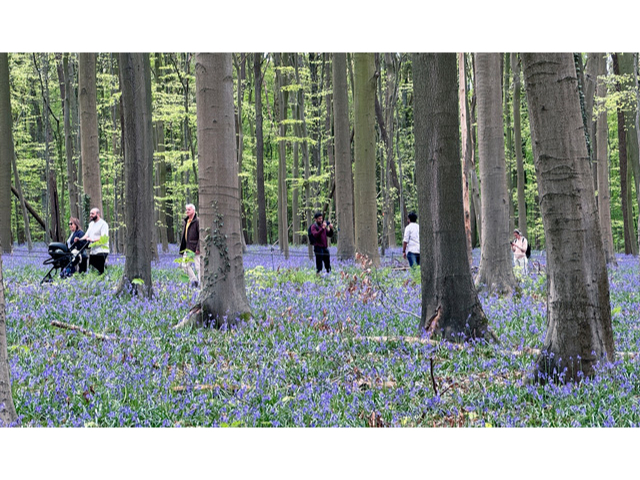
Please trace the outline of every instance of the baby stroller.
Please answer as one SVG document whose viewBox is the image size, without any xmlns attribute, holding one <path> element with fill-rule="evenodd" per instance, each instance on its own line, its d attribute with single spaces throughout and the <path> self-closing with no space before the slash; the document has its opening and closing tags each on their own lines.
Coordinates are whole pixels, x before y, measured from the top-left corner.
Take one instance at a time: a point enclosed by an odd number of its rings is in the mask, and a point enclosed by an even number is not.
<svg viewBox="0 0 640 480">
<path fill-rule="evenodd" d="M 51 282 L 57 271 L 59 271 L 59 276 L 62 278 L 70 277 L 73 272 L 73 268 L 79 261 L 82 253 L 89 244 L 89 242 L 84 242 L 81 248 L 69 250 L 66 243 L 55 242 L 48 245 L 48 250 L 49 258 L 42 263 L 45 265 L 51 265 L 51 268 L 43 278 L 40 283 Z"/>
</svg>

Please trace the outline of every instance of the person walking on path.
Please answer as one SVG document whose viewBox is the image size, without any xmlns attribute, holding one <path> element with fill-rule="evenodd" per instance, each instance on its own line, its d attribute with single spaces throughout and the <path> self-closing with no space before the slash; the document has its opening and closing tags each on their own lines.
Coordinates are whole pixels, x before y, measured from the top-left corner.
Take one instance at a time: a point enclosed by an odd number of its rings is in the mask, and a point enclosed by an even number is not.
<svg viewBox="0 0 640 480">
<path fill-rule="evenodd" d="M 186 204 L 185 211 L 186 216 L 184 220 L 181 238 L 180 249 L 183 259 L 182 267 L 189 277 L 191 286 L 198 288 L 200 284 L 201 266 L 201 261 L 199 237 L 199 220 L 196 213 L 194 204 Z M 188 261 L 189 255 L 187 251 L 188 250 L 194 253 L 193 262 Z"/>
<path fill-rule="evenodd" d="M 89 265 L 95 267 L 101 276 L 104 273 L 106 262 L 109 252 L 109 243 L 108 239 L 109 233 L 109 228 L 107 222 L 102 219 L 98 208 L 93 208 L 90 212 L 90 222 L 86 233 L 82 238 L 77 237 L 73 240 L 76 242 L 87 240 L 92 244 L 97 242 L 106 236 L 106 242 L 96 247 L 91 247 L 89 258 Z"/>
<path fill-rule="evenodd" d="M 420 253 L 419 230 L 419 226 L 417 223 L 417 214 L 411 211 L 408 215 L 409 222 L 405 229 L 403 240 L 403 257 L 408 259 L 410 268 L 417 264 L 419 267 L 420 263 Z"/>
<path fill-rule="evenodd" d="M 314 216 L 315 222 L 311 225 L 310 230 L 313 240 L 314 251 L 316 260 L 317 275 L 321 272 L 323 263 L 327 273 L 331 273 L 330 256 L 327 237 L 333 237 L 333 226 L 329 223 L 325 222 L 322 212 L 317 212 Z"/>
</svg>

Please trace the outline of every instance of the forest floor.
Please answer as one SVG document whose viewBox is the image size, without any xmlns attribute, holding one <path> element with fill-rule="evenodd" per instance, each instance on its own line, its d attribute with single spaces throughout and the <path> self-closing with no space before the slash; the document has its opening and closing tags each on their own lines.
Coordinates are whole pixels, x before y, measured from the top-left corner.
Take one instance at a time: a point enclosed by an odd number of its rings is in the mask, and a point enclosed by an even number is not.
<svg viewBox="0 0 640 480">
<path fill-rule="evenodd" d="M 66 427 L 306 426 L 397 427 L 551 427 L 640 426 L 640 296 L 640 265 L 636 257 L 618 255 L 618 267 L 610 269 L 611 300 L 616 356 L 615 362 L 599 366 L 594 377 L 575 384 L 530 385 L 528 381 L 546 329 L 546 282 L 544 252 L 534 252 L 535 266 L 527 276 L 518 275 L 523 292 L 506 300 L 481 294 L 481 302 L 500 345 L 435 343 L 419 336 L 420 295 L 419 270 L 407 270 L 399 249 L 389 249 L 380 269 L 369 271 L 352 262 L 337 262 L 332 248 L 332 273 L 317 276 L 306 247 L 292 247 L 290 260 L 268 247 L 250 247 L 244 258 L 247 293 L 254 317 L 242 327 L 228 331 L 172 329 L 196 301 L 197 291 L 186 286 L 177 263 L 175 246 L 152 265 L 154 296 L 151 300 L 114 296 L 115 287 L 122 274 L 124 257 L 110 254 L 106 275 L 88 274 L 39 285 L 47 269 L 42 263 L 48 257 L 43 244 L 29 254 L 23 246 L 2 257 L 6 289 L 8 346 L 13 396 L 21 426 Z M 63 323 L 84 329 L 69 330 Z M 476 267 L 480 252 L 474 252 Z"/>
</svg>

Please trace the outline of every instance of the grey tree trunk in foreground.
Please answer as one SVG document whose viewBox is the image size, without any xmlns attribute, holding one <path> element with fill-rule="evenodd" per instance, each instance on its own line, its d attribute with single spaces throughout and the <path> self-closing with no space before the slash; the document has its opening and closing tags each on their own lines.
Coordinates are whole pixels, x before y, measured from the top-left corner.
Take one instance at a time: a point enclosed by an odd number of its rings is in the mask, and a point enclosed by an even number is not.
<svg viewBox="0 0 640 480">
<path fill-rule="evenodd" d="M 333 75 L 334 93 L 333 97 L 334 115 L 335 149 L 335 167 L 337 227 L 339 231 L 338 238 L 338 249 L 337 256 L 341 259 L 353 259 L 355 254 L 355 246 L 353 212 L 354 207 L 353 190 L 353 179 L 350 142 L 349 115 L 346 64 L 346 53 L 333 53 Z"/>
<path fill-rule="evenodd" d="M 478 116 L 478 138 L 482 212 L 481 256 L 478 274 L 475 280 L 476 286 L 486 285 L 490 292 L 507 295 L 512 292 L 516 284 L 512 263 L 512 254 L 509 244 L 511 238 L 509 212 L 509 203 L 507 185 L 501 87 L 500 53 L 477 53 L 476 57 Z"/>
<path fill-rule="evenodd" d="M 522 147 L 520 105 L 521 88 L 520 73 L 520 62 L 516 53 L 511 53 L 511 64 L 513 72 L 514 82 L 513 114 L 514 122 L 514 143 L 516 160 L 517 176 L 518 223 L 518 229 L 528 240 L 526 210 L 525 187 L 525 182 L 524 165 Z"/>
<path fill-rule="evenodd" d="M 125 248 L 126 254 L 123 276 L 118 288 L 119 292 L 130 290 L 148 297 L 152 296 L 151 266 L 153 230 L 155 226 L 153 220 L 153 138 L 151 108 L 151 90 L 149 54 L 137 53 L 119 53 L 119 67 L 124 121 L 125 179 L 125 197 L 126 201 L 125 214 Z M 140 279 L 143 283 L 133 283 L 135 279 Z"/>
<path fill-rule="evenodd" d="M 461 167 L 459 147 L 457 74 L 455 54 L 431 54 L 415 54 L 413 58 L 414 78 L 415 151 L 419 206 L 421 214 L 420 231 L 422 304 L 422 315 L 420 326 L 454 341 L 490 336 L 487 319 L 478 298 L 467 257 L 467 243 L 464 222 Z"/>
<path fill-rule="evenodd" d="M 240 201 L 236 152 L 232 64 L 231 53 L 198 53 L 196 59 L 197 133 L 198 137 L 200 184 L 199 192 L 200 204 L 200 239 L 203 258 L 203 283 L 198 302 L 178 326 L 197 325 L 213 325 L 218 328 L 226 324 L 233 325 L 249 317 L 250 309 L 245 288 L 240 221 Z"/>
<path fill-rule="evenodd" d="M 11 253 L 12 248 L 11 229 L 11 167 L 14 154 L 14 149 L 12 133 L 12 123 L 8 58 L 8 53 L 0 53 L 0 254 L 3 247 L 7 253 Z"/>
<path fill-rule="evenodd" d="M 355 233 L 356 249 L 358 253 L 366 255 L 372 262 L 374 266 L 380 266 L 378 247 L 376 192 L 375 108 L 375 90 L 376 82 L 374 58 L 373 53 L 355 53 L 354 58 L 355 86 L 354 102 L 355 144 L 354 198 L 355 202 Z"/>
<path fill-rule="evenodd" d="M 597 361 L 614 359 L 614 351 L 607 271 L 594 194 L 579 100 L 577 78 L 572 54 L 546 53 L 529 53 L 522 56 L 530 118 L 534 158 L 547 251 L 548 290 L 547 305 L 547 329 L 541 354 L 537 361 L 536 379 L 544 383 L 549 377 L 567 380 L 579 380 L 583 375 L 592 376 Z"/>
<path fill-rule="evenodd" d="M 11 389 L 10 371 L 8 361 L 7 341 L 6 330 L 6 314 L 3 277 L 2 270 L 2 256 L 0 247 L 0 427 L 5 426 L 17 421 L 17 415 L 13 401 Z"/>
</svg>

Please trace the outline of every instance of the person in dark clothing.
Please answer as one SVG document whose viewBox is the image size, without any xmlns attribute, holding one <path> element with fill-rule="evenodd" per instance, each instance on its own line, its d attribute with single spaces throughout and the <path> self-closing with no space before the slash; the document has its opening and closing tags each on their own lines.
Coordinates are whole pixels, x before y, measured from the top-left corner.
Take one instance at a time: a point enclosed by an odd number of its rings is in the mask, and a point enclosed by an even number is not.
<svg viewBox="0 0 640 480">
<path fill-rule="evenodd" d="M 199 220 L 196 213 L 194 204 L 187 204 L 185 208 L 186 217 L 184 220 L 181 237 L 180 252 L 186 261 L 187 255 L 186 249 L 196 254 L 193 258 L 193 267 L 189 261 L 182 263 L 182 267 L 189 277 L 190 284 L 196 288 L 200 285 L 201 267 L 201 260 L 199 238 Z"/>
<path fill-rule="evenodd" d="M 323 263 L 327 273 L 331 273 L 330 256 L 327 237 L 333 237 L 333 226 L 329 223 L 325 222 L 322 212 L 317 212 L 314 216 L 315 223 L 312 224 L 310 228 L 313 239 L 313 243 L 316 262 L 316 267 L 318 275 L 322 270 Z"/>
<path fill-rule="evenodd" d="M 71 232 L 71 234 L 67 240 L 67 246 L 71 252 L 73 249 L 81 250 L 87 242 L 83 241 L 75 242 L 75 238 L 81 238 L 86 234 L 81 228 L 78 218 L 71 217 L 69 221 L 69 225 Z M 85 248 L 76 259 L 68 274 L 72 274 L 76 271 L 83 273 L 87 272 L 88 256 Z"/>
</svg>

